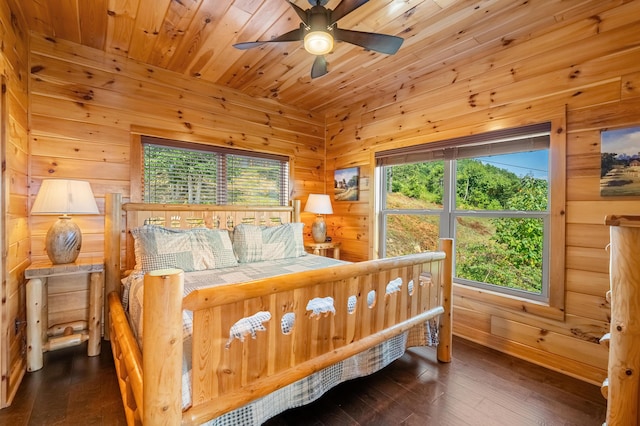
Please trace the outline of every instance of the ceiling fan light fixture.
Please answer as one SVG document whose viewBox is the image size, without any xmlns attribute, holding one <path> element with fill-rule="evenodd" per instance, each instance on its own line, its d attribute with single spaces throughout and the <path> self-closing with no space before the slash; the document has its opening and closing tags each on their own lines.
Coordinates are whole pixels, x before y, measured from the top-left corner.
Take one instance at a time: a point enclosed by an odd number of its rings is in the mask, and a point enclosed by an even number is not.
<svg viewBox="0 0 640 426">
<path fill-rule="evenodd" d="M 316 30 L 308 33 L 304 38 L 304 46 L 305 50 L 314 55 L 324 55 L 329 53 L 333 48 L 333 37 L 328 32 L 320 30 Z"/>
<path fill-rule="evenodd" d="M 340 0 L 333 10 L 324 7 L 330 0 L 308 0 L 312 7 L 305 10 L 298 6 L 294 0 L 287 0 L 288 4 L 294 9 L 301 21 L 299 28 L 287 32 L 269 40 L 234 43 L 234 47 L 243 50 L 261 46 L 267 43 L 304 41 L 304 47 L 307 52 L 315 56 L 311 71 L 311 78 L 316 78 L 327 74 L 327 62 L 325 56 L 333 50 L 335 40 L 358 46 L 368 50 L 391 55 L 396 53 L 404 41 L 401 37 L 384 34 L 343 29 L 338 27 L 338 21 L 368 2 L 370 0 Z"/>
</svg>

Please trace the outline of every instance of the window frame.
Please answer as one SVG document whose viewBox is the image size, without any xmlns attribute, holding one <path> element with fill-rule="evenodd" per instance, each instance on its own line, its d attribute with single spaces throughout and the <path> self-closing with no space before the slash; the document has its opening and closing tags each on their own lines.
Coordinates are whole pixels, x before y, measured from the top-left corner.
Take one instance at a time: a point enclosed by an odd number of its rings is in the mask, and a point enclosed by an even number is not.
<svg viewBox="0 0 640 426">
<path fill-rule="evenodd" d="M 250 157 L 255 157 L 259 159 L 276 159 L 287 163 L 287 171 L 283 175 L 286 188 L 280 188 L 280 205 L 288 205 L 291 201 L 293 158 L 286 155 L 260 151 L 230 148 L 216 144 L 203 138 L 193 139 L 193 135 L 186 135 L 180 139 L 176 138 L 176 134 L 172 132 L 168 135 L 163 135 L 162 132 L 152 131 L 146 129 L 132 129 L 130 149 L 130 196 L 131 202 L 143 203 L 144 199 L 143 189 L 144 185 L 144 146 L 146 142 L 155 145 L 162 145 L 173 148 L 221 153 Z M 221 196 L 218 190 L 219 202 L 215 205 L 227 205 L 226 193 Z M 218 176 L 226 176 L 226 171 L 218 171 Z"/>
<path fill-rule="evenodd" d="M 544 253 L 548 271 L 548 292 L 546 300 L 537 300 L 517 294 L 495 291 L 489 288 L 473 287 L 463 284 L 458 279 L 454 279 L 454 294 L 458 297 L 476 300 L 522 313 L 535 315 L 556 320 L 564 320 L 565 294 L 565 216 L 566 194 L 566 126 L 566 117 L 562 116 L 546 121 L 550 124 L 549 143 L 549 201 L 550 207 L 548 212 L 549 230 L 544 236 L 549 253 Z M 386 225 L 381 210 L 384 204 L 382 168 L 375 162 L 383 150 L 371 153 L 374 179 L 374 202 L 372 206 L 372 229 L 377 236 L 372 245 L 372 257 L 382 257 L 384 232 Z M 435 147 L 451 145 L 464 138 L 457 138 L 446 140 L 434 140 L 428 143 Z M 412 148 L 418 149 L 420 145 L 402 147 L 397 150 L 408 155 Z M 430 214 L 439 215 L 439 210 L 431 210 Z M 442 215 L 440 219 L 443 226 L 450 226 L 447 222 L 442 222 Z M 505 128 L 498 131 L 510 131 Z"/>
</svg>

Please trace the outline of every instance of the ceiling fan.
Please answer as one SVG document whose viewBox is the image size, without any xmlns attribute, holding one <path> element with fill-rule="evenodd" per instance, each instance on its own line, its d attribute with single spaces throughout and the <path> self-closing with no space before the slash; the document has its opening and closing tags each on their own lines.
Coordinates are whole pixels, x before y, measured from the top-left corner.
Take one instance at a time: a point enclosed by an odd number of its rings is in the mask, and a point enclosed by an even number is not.
<svg viewBox="0 0 640 426">
<path fill-rule="evenodd" d="M 342 29 L 337 27 L 337 21 L 369 1 L 367 0 L 343 0 L 332 10 L 324 7 L 329 0 L 308 0 L 312 7 L 305 11 L 290 0 L 286 0 L 296 12 L 302 21 L 299 28 L 288 32 L 270 40 L 237 43 L 232 46 L 242 50 L 260 46 L 266 43 L 304 41 L 305 50 L 312 54 L 317 55 L 311 70 L 311 77 L 315 78 L 325 75 L 327 71 L 327 62 L 324 55 L 332 51 L 334 41 L 342 41 L 363 47 L 369 50 L 387 54 L 395 54 L 403 43 L 404 39 L 400 37 L 382 34 Z"/>
</svg>

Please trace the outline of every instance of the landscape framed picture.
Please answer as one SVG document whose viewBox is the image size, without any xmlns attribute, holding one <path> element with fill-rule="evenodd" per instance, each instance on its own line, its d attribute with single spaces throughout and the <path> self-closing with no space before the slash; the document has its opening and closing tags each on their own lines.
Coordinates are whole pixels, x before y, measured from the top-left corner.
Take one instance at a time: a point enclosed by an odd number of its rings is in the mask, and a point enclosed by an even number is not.
<svg viewBox="0 0 640 426">
<path fill-rule="evenodd" d="M 600 192 L 601 196 L 640 196 L 640 127 L 601 131 L 601 165 Z"/>
<path fill-rule="evenodd" d="M 357 201 L 359 196 L 359 167 L 352 167 L 354 168 L 340 169 L 336 170 L 334 176 L 334 200 L 339 201 Z"/>
</svg>

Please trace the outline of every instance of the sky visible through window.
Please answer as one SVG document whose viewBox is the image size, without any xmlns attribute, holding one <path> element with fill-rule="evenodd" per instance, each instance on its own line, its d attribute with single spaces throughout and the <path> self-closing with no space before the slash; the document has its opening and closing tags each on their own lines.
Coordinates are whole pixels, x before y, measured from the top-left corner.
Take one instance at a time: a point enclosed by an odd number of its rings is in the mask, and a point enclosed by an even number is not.
<svg viewBox="0 0 640 426">
<path fill-rule="evenodd" d="M 476 158 L 481 162 L 487 164 L 510 171 L 520 177 L 531 175 L 536 178 L 541 179 L 548 180 L 548 171 L 549 167 L 548 150 L 537 150 L 539 151 L 523 152 Z"/>
</svg>

